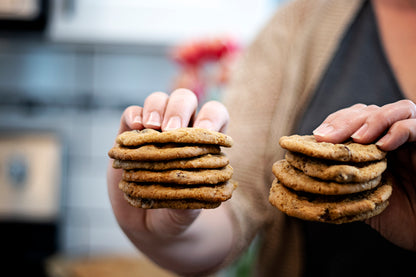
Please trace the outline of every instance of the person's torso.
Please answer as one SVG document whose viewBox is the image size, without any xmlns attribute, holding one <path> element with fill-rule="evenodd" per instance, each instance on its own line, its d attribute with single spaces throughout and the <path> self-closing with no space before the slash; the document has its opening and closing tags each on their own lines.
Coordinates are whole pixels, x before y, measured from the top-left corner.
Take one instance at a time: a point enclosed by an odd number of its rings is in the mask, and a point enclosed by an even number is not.
<svg viewBox="0 0 416 277">
<path fill-rule="evenodd" d="M 358 103 L 373 104 L 380 106 L 400 100 L 404 98 L 385 56 L 381 45 L 375 19 L 370 1 L 367 1 L 345 34 L 333 58 L 316 89 L 296 130 L 297 134 L 310 134 L 330 114 L 338 110 Z M 309 222 L 303 222 L 303 229 L 305 236 L 305 261 L 304 276 L 402 276 L 408 272 L 415 272 L 413 263 L 416 259 L 416 253 L 404 250 L 392 244 L 382 237 L 368 225 L 362 222 L 338 225 Z"/>
</svg>

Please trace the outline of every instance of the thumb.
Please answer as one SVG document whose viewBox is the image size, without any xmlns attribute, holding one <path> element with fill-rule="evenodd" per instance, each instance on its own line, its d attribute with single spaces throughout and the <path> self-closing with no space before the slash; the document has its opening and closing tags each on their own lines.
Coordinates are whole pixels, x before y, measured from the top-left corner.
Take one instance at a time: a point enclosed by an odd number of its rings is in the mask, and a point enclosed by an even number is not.
<svg viewBox="0 0 416 277">
<path fill-rule="evenodd" d="M 198 216 L 202 210 L 192 209 L 181 210 L 179 209 L 155 209 L 153 210 L 148 210 L 145 223 L 148 230 L 150 232 L 161 237 L 166 237 L 175 236 L 179 235 L 188 229 L 188 228 L 195 220 Z"/>
</svg>

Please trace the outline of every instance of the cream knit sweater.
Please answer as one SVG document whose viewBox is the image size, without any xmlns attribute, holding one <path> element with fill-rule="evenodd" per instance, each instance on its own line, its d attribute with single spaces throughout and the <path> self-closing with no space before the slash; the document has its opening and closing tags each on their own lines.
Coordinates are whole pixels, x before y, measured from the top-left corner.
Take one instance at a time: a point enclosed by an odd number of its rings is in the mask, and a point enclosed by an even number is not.
<svg viewBox="0 0 416 277">
<path fill-rule="evenodd" d="M 300 276 L 302 272 L 303 239 L 298 220 L 285 216 L 268 202 L 269 189 L 273 179 L 271 170 L 273 162 L 283 158 L 283 151 L 277 143 L 282 135 L 292 134 L 294 127 L 317 84 L 336 50 L 341 38 L 362 5 L 362 0 L 294 0 L 281 7 L 249 47 L 242 58 L 223 100 L 230 112 L 231 120 L 227 132 L 235 141 L 234 147 L 227 151 L 234 169 L 233 179 L 238 180 L 239 186 L 231 200 L 225 203 L 233 219 L 235 234 L 234 248 L 222 266 L 227 265 L 234 260 L 247 248 L 254 237 L 259 234 L 261 247 L 255 272 L 257 276 Z"/>
</svg>

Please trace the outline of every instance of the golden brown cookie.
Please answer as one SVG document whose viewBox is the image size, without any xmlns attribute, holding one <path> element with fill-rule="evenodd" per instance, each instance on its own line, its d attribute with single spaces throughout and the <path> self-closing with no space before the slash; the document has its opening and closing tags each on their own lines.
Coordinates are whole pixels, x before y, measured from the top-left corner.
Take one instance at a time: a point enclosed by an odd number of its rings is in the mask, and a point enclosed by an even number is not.
<svg viewBox="0 0 416 277">
<path fill-rule="evenodd" d="M 207 129 L 192 127 L 187 127 L 168 131 L 161 132 L 156 130 L 150 129 L 127 131 L 117 136 L 116 142 L 125 146 L 137 146 L 145 144 L 172 143 L 199 144 L 212 144 L 227 147 L 231 147 L 233 143 L 232 138 L 222 133 L 213 131 Z"/>
<path fill-rule="evenodd" d="M 290 151 L 304 154 L 311 157 L 347 162 L 366 162 L 380 160 L 384 159 L 387 153 L 381 150 L 374 144 L 362 145 L 364 144 L 355 143 L 351 141 L 338 144 L 323 142 L 317 142 L 313 135 L 306 135 L 304 136 L 296 135 L 284 136 L 280 138 L 279 143 L 281 147 Z"/>
<path fill-rule="evenodd" d="M 285 160 L 281 160 L 274 163 L 272 168 L 272 172 L 281 183 L 294 190 L 324 195 L 333 195 L 350 194 L 372 189 L 379 185 L 382 177 L 380 175 L 371 180 L 359 183 L 340 183 L 320 180 L 310 177 L 299 170 L 293 167 Z"/>
<path fill-rule="evenodd" d="M 237 186 L 235 182 L 230 180 L 230 181 L 218 184 L 214 186 L 183 187 L 171 187 L 166 185 L 147 183 L 141 183 L 129 182 L 121 180 L 119 183 L 119 188 L 125 193 L 132 197 L 137 198 L 167 200 L 187 200 L 191 199 L 200 201 L 213 202 L 225 201 L 231 198 L 233 192 Z"/>
<path fill-rule="evenodd" d="M 194 157 L 206 154 L 219 154 L 221 151 L 220 147 L 216 145 L 192 145 L 190 146 L 177 144 L 155 145 L 149 144 L 133 148 L 129 148 L 118 145 L 114 146 L 108 153 L 109 157 L 120 160 L 128 160 L 151 161 L 161 161 L 178 159 Z"/>
<path fill-rule="evenodd" d="M 122 179 L 126 181 L 140 182 L 159 183 L 172 183 L 180 185 L 212 184 L 216 184 L 218 183 L 227 181 L 231 179 L 233 172 L 233 168 L 229 165 L 228 165 L 220 169 L 198 169 L 192 170 L 178 169 L 161 171 L 139 170 L 131 170 L 123 171 Z"/>
<path fill-rule="evenodd" d="M 387 167 L 387 160 L 385 159 L 379 161 L 363 163 L 358 163 L 350 164 L 340 163 L 328 160 L 313 158 L 294 152 L 286 152 L 285 158 L 287 162 L 294 167 L 302 171 L 309 176 L 318 178 L 324 180 L 335 181 L 340 183 L 363 182 L 369 181 L 381 175 Z"/>
<path fill-rule="evenodd" d="M 222 153 L 218 154 L 207 154 L 197 157 L 193 158 L 164 161 L 156 162 L 158 161 L 151 162 L 143 161 L 113 160 L 113 168 L 122 168 L 126 170 L 136 169 L 155 170 L 184 169 L 197 169 L 206 168 L 204 169 L 213 168 L 220 168 L 224 167 L 229 164 L 229 160 L 227 156 Z"/>
<path fill-rule="evenodd" d="M 298 193 L 287 188 L 277 179 L 275 179 L 270 190 L 269 199 L 270 203 L 283 212 L 291 216 L 306 220 L 340 224 L 360 220 L 364 220 L 381 213 L 387 207 L 389 198 L 392 191 L 392 185 L 385 183 L 372 190 L 354 194 L 330 197 L 313 194 Z"/>
<path fill-rule="evenodd" d="M 129 194 L 124 194 L 124 197 L 131 206 L 139 208 L 150 209 L 166 208 L 179 209 L 212 209 L 218 207 L 222 203 L 221 201 L 217 202 L 210 202 L 194 200 L 190 199 L 180 200 L 159 200 L 155 199 L 135 198 L 128 195 Z"/>
</svg>

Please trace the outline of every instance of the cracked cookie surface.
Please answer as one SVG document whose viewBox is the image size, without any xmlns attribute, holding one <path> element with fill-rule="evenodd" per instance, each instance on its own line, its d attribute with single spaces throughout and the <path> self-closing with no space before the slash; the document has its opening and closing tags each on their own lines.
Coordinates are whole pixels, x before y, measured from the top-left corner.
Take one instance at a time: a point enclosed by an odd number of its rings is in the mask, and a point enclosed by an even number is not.
<svg viewBox="0 0 416 277">
<path fill-rule="evenodd" d="M 289 151 L 301 153 L 308 156 L 317 158 L 333 160 L 345 162 L 366 162 L 380 160 L 384 159 L 386 155 L 386 152 L 382 151 L 374 144 L 364 145 L 350 141 L 343 143 L 336 144 L 325 142 L 317 142 L 313 135 L 293 135 L 291 136 L 284 136 L 279 139 L 279 143 L 281 147 Z"/>
<path fill-rule="evenodd" d="M 387 160 L 385 159 L 379 161 L 363 163 L 343 163 L 309 157 L 305 155 L 290 151 L 286 153 L 285 158 L 289 163 L 289 164 L 305 173 L 306 175 L 324 180 L 335 181 L 340 183 L 359 182 L 364 182 L 372 180 L 383 173 L 387 167 Z"/>
<path fill-rule="evenodd" d="M 173 130 L 161 132 L 153 129 L 148 129 L 127 131 L 117 136 L 116 141 L 118 143 L 125 146 L 137 146 L 145 144 L 166 143 L 202 144 L 212 144 L 230 148 L 233 144 L 233 141 L 231 137 L 225 134 L 201 128 L 191 127 L 186 127 L 184 128 L 180 128 Z"/>
<path fill-rule="evenodd" d="M 325 181 L 310 177 L 292 166 L 285 160 L 275 162 L 272 169 L 273 174 L 277 177 L 282 184 L 296 191 L 300 191 L 324 195 L 339 195 L 356 193 L 372 189 L 379 185 L 381 180 L 381 175 L 367 181 L 359 183 L 339 183 L 331 181 Z"/>
<path fill-rule="evenodd" d="M 381 213 L 388 205 L 388 200 L 392 191 L 392 186 L 389 184 L 383 184 L 376 188 L 363 193 L 330 197 L 313 194 L 302 194 L 296 193 L 286 187 L 277 179 L 275 179 L 270 190 L 269 200 L 271 204 L 283 212 L 291 216 L 306 220 L 340 224 L 360 220 L 364 220 Z"/>
</svg>

